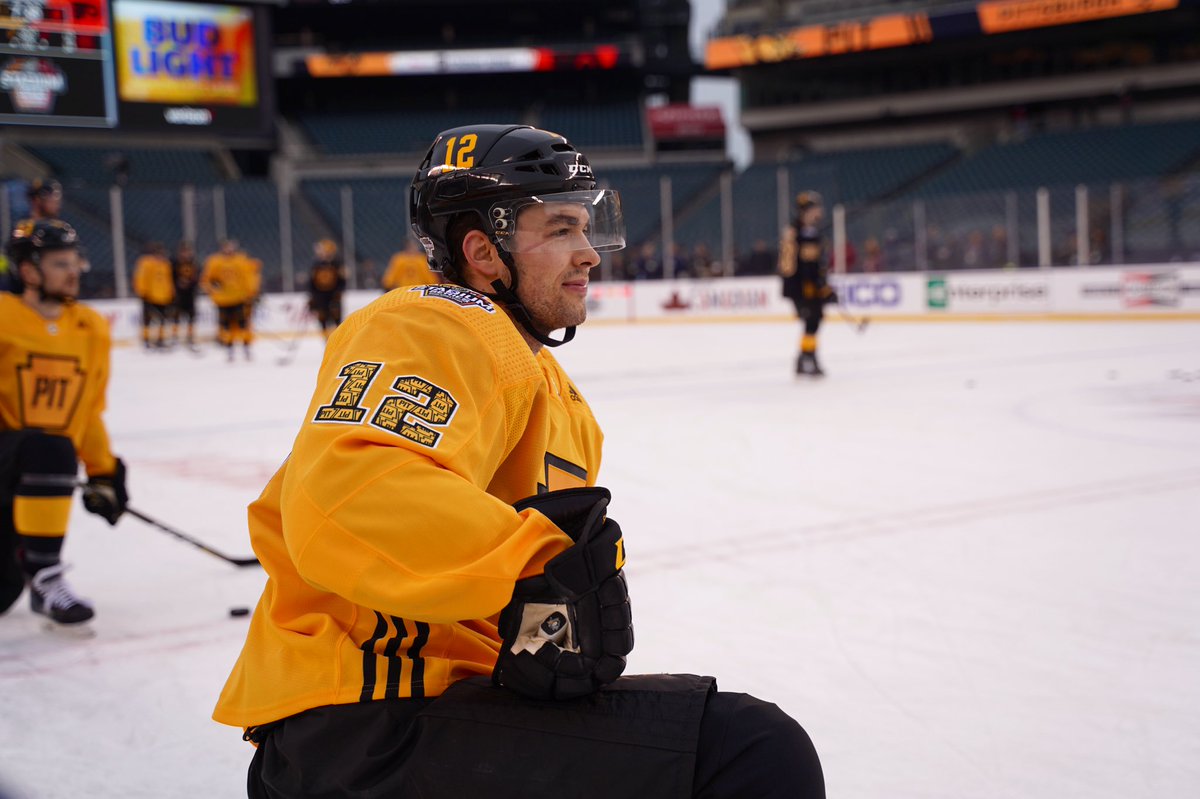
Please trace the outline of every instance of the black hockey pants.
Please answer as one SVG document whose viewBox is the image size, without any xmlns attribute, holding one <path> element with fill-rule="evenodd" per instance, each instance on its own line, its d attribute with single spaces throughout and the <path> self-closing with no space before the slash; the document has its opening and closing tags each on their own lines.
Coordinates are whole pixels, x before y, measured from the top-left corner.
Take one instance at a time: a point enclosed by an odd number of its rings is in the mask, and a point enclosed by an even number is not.
<svg viewBox="0 0 1200 799">
<path fill-rule="evenodd" d="M 589 799 L 823 799 L 825 792 L 820 761 L 805 730 L 776 706 L 743 694 L 715 692 L 711 679 L 682 675 L 646 675 L 623 678 L 594 696 L 567 702 L 536 702 L 520 698 L 479 678 L 456 683 L 443 697 L 430 700 L 387 700 L 316 708 L 248 733 L 259 745 L 249 769 L 248 791 L 251 799 L 384 798 L 513 799 Z"/>
</svg>

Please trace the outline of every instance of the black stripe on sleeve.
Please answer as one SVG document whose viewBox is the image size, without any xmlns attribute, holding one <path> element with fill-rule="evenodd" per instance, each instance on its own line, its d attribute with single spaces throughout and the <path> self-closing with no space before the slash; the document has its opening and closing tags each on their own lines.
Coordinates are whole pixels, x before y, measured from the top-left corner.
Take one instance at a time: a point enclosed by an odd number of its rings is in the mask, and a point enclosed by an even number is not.
<svg viewBox="0 0 1200 799">
<path fill-rule="evenodd" d="M 403 620 L 392 615 L 391 620 L 397 632 L 388 643 L 385 648 L 384 654 L 387 659 L 388 678 L 383 698 L 400 698 L 400 687 L 403 670 L 403 659 L 396 655 L 404 638 L 408 637 L 408 630 Z"/>
<path fill-rule="evenodd" d="M 412 660 L 411 687 L 411 698 L 421 698 L 425 697 L 424 688 L 424 660 L 421 654 L 421 650 L 427 642 L 430 634 L 430 628 L 427 622 L 415 622 L 416 630 L 416 635 L 413 642 L 408 651 L 408 657 Z"/>
<path fill-rule="evenodd" d="M 363 651 L 363 684 L 359 702 L 371 701 L 376 684 L 377 658 L 375 651 L 375 646 L 385 635 L 389 628 L 383 615 L 376 610 L 377 624 L 371 638 L 360 644 Z"/>
</svg>

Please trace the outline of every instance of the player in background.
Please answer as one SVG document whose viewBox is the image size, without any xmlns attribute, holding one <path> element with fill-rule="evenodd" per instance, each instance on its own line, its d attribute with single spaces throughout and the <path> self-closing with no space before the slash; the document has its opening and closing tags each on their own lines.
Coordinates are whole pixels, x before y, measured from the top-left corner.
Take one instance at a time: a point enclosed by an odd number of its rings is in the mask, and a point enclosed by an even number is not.
<svg viewBox="0 0 1200 799">
<path fill-rule="evenodd" d="M 250 345 L 254 338 L 253 332 L 254 312 L 261 298 L 262 286 L 262 261 L 243 252 L 245 263 L 248 298 L 245 303 L 243 315 L 244 321 L 244 348 L 246 360 L 250 359 Z"/>
<path fill-rule="evenodd" d="M 29 216 L 17 221 L 11 231 L 9 240 L 6 244 L 6 252 L 11 254 L 17 241 L 29 235 L 35 222 L 45 219 L 54 219 L 59 217 L 63 198 L 61 185 L 57 180 L 39 178 L 32 180 L 27 188 L 27 197 L 29 205 Z M 9 256 L 8 267 L 0 277 L 0 290 L 11 290 L 20 283 L 17 266 Z"/>
<path fill-rule="evenodd" d="M 796 364 L 796 374 L 818 377 L 825 375 L 817 359 L 817 337 L 823 317 L 825 304 L 837 301 L 837 295 L 827 281 L 827 265 L 823 255 L 825 247 L 820 225 L 823 218 L 823 209 L 820 194 L 805 190 L 796 196 L 796 215 L 784 232 L 779 251 L 779 271 L 783 278 L 783 294 L 792 300 L 803 328 L 799 355 Z"/>
<path fill-rule="evenodd" d="M 189 241 L 180 241 L 171 260 L 171 268 L 174 287 L 174 302 L 171 310 L 172 324 L 172 341 L 179 341 L 180 320 L 186 320 L 186 343 L 190 350 L 196 351 L 195 337 L 196 295 L 200 273 L 193 244 Z"/>
<path fill-rule="evenodd" d="M 439 282 L 438 276 L 430 270 L 427 257 L 416 241 L 410 237 L 406 239 L 404 248 L 392 256 L 381 284 L 385 292 L 403 286 L 434 284 Z"/>
<path fill-rule="evenodd" d="M 257 745 L 248 775 L 250 797 L 531 796 L 681 799 L 824 797 L 819 760 L 804 730 L 775 706 L 742 694 L 716 692 L 714 679 L 692 675 L 621 676 L 634 642 L 621 529 L 607 514 L 610 492 L 596 485 L 603 435 L 588 403 L 549 350 L 572 339 L 587 313 L 587 286 L 602 252 L 624 247 L 624 225 L 616 192 L 598 188 L 587 159 L 561 136 L 525 126 L 479 125 L 445 131 L 436 138 L 411 187 L 411 219 L 444 283 L 389 292 L 350 317 L 329 339 L 315 388 L 290 456 L 249 509 L 250 535 L 268 578 L 237 661 L 213 713 Z"/>
<path fill-rule="evenodd" d="M 342 299 L 346 286 L 345 270 L 335 242 L 330 239 L 322 239 L 314 244 L 314 261 L 310 271 L 308 291 L 308 308 L 315 315 L 323 336 L 327 340 L 334 329 L 341 324 L 343 311 Z"/>
<path fill-rule="evenodd" d="M 175 296 L 175 288 L 171 264 L 167 256 L 167 250 L 161 243 L 151 242 L 146 245 L 143 253 L 135 262 L 133 280 L 134 293 L 142 300 L 142 342 L 145 349 L 155 348 L 162 349 L 167 346 L 166 336 L 167 322 Z M 156 336 L 151 331 L 155 326 L 157 330 Z"/>
<path fill-rule="evenodd" d="M 252 334 L 248 312 L 258 294 L 260 279 L 256 263 L 239 250 L 237 240 L 225 239 L 219 246 L 219 250 L 206 258 L 200 279 L 200 286 L 209 295 L 217 309 L 218 317 L 218 343 L 227 348 L 228 360 L 234 361 L 236 344 L 242 343 L 247 361 L 251 356 Z"/>
<path fill-rule="evenodd" d="M 90 477 L 84 492 L 85 507 L 115 525 L 128 501 L 125 464 L 112 453 L 102 415 L 105 408 L 111 343 L 107 322 L 97 312 L 76 302 L 82 268 L 76 231 L 60 220 L 37 220 L 10 254 L 18 272 L 17 294 L 0 293 L 0 613 L 10 607 L 29 584 L 32 610 L 59 625 L 80 625 L 95 616 L 92 604 L 76 595 L 64 578 L 61 558 L 80 459 Z"/>
</svg>

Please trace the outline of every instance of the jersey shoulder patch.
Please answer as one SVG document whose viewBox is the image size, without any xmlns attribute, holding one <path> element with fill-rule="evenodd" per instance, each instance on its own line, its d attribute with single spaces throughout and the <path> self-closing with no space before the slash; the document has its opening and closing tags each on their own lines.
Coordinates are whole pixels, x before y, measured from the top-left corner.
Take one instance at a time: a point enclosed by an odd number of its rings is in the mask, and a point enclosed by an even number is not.
<svg viewBox="0 0 1200 799">
<path fill-rule="evenodd" d="M 495 304 L 483 294 L 461 286 L 450 284 L 434 284 L 410 287 L 409 292 L 418 292 L 425 298 L 435 298 L 450 302 L 464 308 L 478 308 L 490 314 L 495 314 Z"/>
</svg>

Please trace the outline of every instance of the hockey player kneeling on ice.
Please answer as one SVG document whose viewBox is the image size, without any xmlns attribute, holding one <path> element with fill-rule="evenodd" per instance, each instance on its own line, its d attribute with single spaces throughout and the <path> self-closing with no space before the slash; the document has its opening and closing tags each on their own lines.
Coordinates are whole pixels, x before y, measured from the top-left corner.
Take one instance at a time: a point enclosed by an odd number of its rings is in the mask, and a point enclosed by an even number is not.
<svg viewBox="0 0 1200 799">
<path fill-rule="evenodd" d="M 521 126 L 481 125 L 447 130 L 437 137 L 410 189 L 412 225 L 444 283 L 397 288 L 348 318 L 329 339 L 311 401 L 288 459 L 250 508 L 250 535 L 268 577 L 245 644 L 214 710 L 217 721 L 240 727 L 255 745 L 248 782 L 251 797 L 657 797 L 824 797 L 819 757 L 803 729 L 774 705 L 745 695 L 717 692 L 714 678 L 682 674 L 622 676 L 634 640 L 622 529 L 608 514 L 610 493 L 596 485 L 603 436 L 585 398 L 551 354 L 585 320 L 588 279 L 602 252 L 624 247 L 624 228 L 617 193 L 598 188 L 587 159 L 560 135 Z"/>
<path fill-rule="evenodd" d="M 60 554 L 64 542 L 79 460 L 83 461 L 90 477 L 84 496 L 85 507 L 114 525 L 127 504 L 124 463 L 112 454 L 103 420 L 111 344 L 107 322 L 96 312 L 76 303 L 82 265 L 76 232 L 64 221 L 39 220 L 11 242 L 10 257 L 17 267 L 15 294 L 0 293 L 0 613 L 13 605 L 28 583 L 32 610 L 59 625 L 80 625 L 95 616 L 90 602 L 75 595 L 64 578 Z"/>
</svg>

